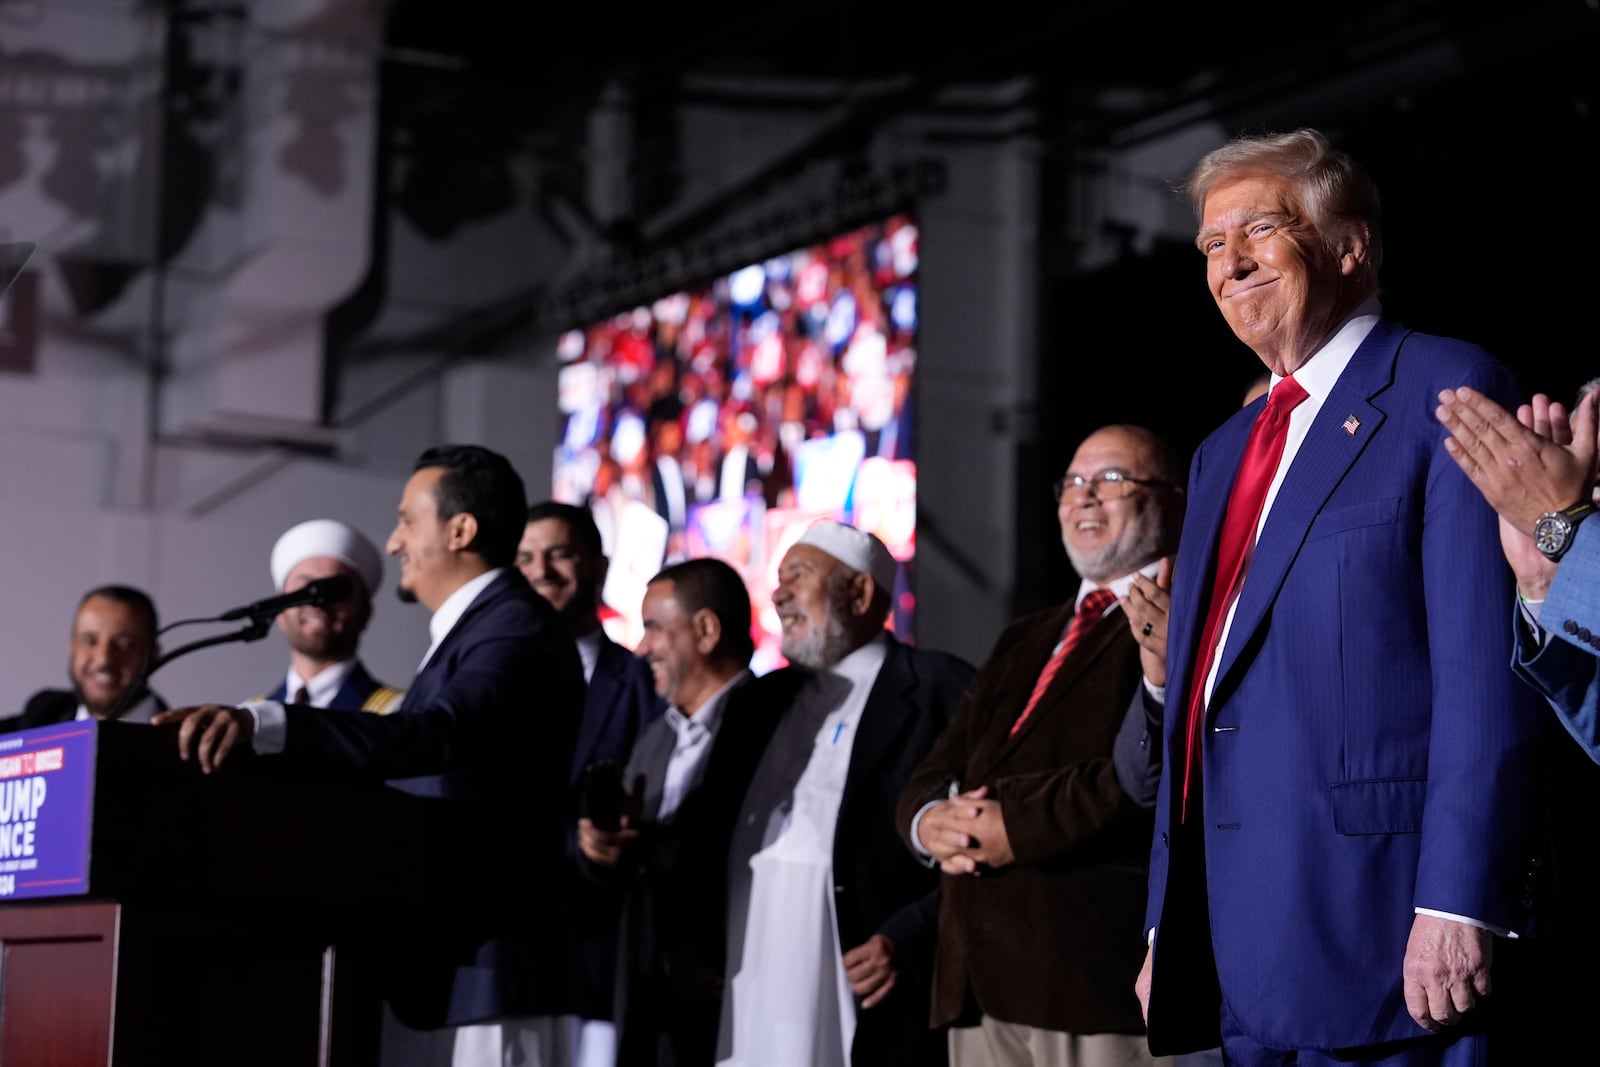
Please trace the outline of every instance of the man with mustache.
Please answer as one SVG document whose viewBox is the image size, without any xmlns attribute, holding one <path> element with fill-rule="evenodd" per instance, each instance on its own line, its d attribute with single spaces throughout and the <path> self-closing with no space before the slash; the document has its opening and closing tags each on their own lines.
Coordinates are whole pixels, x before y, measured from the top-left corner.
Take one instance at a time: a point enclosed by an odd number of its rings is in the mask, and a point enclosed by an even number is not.
<svg viewBox="0 0 1600 1067">
<path fill-rule="evenodd" d="M 372 617 L 372 595 L 381 581 L 384 566 L 376 546 L 354 527 L 333 519 L 312 519 L 289 528 L 277 541 L 269 558 L 274 587 L 281 593 L 293 593 L 314 581 L 343 575 L 351 580 L 351 593 L 340 601 L 319 606 L 303 605 L 280 612 L 275 622 L 290 647 L 290 664 L 284 681 L 265 698 L 331 709 L 386 713 L 396 708 L 404 692 L 383 684 L 369 674 L 358 658 L 360 639 Z"/>
</svg>

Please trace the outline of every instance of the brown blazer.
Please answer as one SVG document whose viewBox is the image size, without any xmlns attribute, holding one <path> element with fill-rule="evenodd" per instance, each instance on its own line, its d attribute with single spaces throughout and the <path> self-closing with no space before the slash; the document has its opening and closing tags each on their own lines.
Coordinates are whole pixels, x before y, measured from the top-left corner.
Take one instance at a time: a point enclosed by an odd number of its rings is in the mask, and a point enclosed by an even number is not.
<svg viewBox="0 0 1600 1067">
<path fill-rule="evenodd" d="M 1113 742 L 1142 677 L 1136 642 L 1120 609 L 1107 614 L 1062 665 L 1040 703 L 1014 738 L 1009 732 L 1074 610 L 1071 603 L 1011 622 L 972 681 L 958 711 L 901 793 L 896 823 L 908 846 L 912 819 L 925 802 L 946 797 L 953 781 L 965 791 L 985 784 L 1000 802 L 1016 864 L 978 876 L 943 876 L 930 1023 L 973 1023 L 978 1011 L 995 1019 L 1069 1033 L 1142 1033 L 1144 1024 L 1132 987 L 1146 952 L 1142 931 L 1152 818 L 1120 788 L 1112 762 Z"/>
</svg>

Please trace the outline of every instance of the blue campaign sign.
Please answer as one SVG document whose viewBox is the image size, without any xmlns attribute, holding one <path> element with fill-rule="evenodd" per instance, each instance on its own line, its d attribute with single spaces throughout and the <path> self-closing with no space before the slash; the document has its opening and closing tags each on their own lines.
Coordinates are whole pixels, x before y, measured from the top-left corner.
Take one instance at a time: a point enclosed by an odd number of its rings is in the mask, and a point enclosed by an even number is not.
<svg viewBox="0 0 1600 1067">
<path fill-rule="evenodd" d="M 85 894 L 88 890 L 95 756 L 95 723 L 85 721 L 35 728 L 0 736 L 0 901 Z"/>
</svg>

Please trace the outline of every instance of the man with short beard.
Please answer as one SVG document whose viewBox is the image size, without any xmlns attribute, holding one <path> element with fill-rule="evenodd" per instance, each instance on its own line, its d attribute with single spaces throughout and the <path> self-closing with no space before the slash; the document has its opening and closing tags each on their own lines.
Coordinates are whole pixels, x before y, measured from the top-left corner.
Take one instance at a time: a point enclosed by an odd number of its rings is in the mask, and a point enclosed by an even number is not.
<svg viewBox="0 0 1600 1067">
<path fill-rule="evenodd" d="M 1139 426 L 1110 425 L 1088 435 L 1055 488 L 1063 546 L 1081 581 L 1073 601 L 1019 618 L 1003 631 L 951 723 L 901 793 L 896 824 L 915 855 L 944 872 L 930 1023 L 950 1026 L 953 1067 L 1088 1067 L 1151 1064 L 1139 1004 L 1130 987 L 1144 958 L 1141 933 L 1152 817 L 1149 795 L 1132 796 L 1119 775 L 1116 746 L 1125 721 L 1145 731 L 1141 673 L 1162 681 L 1165 624 L 1158 615 L 1121 609 L 1137 579 L 1164 585 L 1182 517 L 1181 469 L 1160 437 Z"/>
<path fill-rule="evenodd" d="M 86 592 L 79 602 L 69 640 L 69 666 L 70 690 L 45 689 L 30 697 L 21 713 L 0 721 L 0 733 L 79 720 L 114 720 L 147 724 L 153 715 L 167 708 L 165 702 L 145 686 L 145 673 L 158 654 L 156 609 L 150 597 L 141 590 L 125 585 L 105 585 Z"/>
<path fill-rule="evenodd" d="M 373 678 L 358 660 L 359 641 L 372 616 L 372 595 L 381 581 L 384 566 L 376 546 L 355 528 L 334 519 L 314 519 L 295 525 L 278 538 L 269 560 L 274 587 L 281 593 L 292 593 L 315 581 L 341 575 L 351 578 L 351 594 L 336 603 L 297 606 L 279 613 L 276 621 L 290 648 L 290 664 L 284 681 L 264 699 L 330 709 L 387 713 L 397 707 L 404 693 Z"/>
<path fill-rule="evenodd" d="M 892 818 L 899 790 L 953 713 L 973 670 L 959 657 L 904 645 L 885 629 L 898 566 L 881 540 L 831 519 L 812 523 L 782 559 L 772 603 L 782 624 L 782 651 L 792 664 L 741 689 L 731 706 L 695 802 L 713 819 L 725 813 L 727 871 L 725 976 L 717 1062 L 748 1067 L 907 1067 L 945 1063 L 945 1037 L 927 1024 L 932 939 L 936 928 L 937 875 L 899 847 Z M 721 871 L 713 850 L 703 869 Z M 728 781 L 749 781 L 748 789 L 728 788 Z"/>
</svg>

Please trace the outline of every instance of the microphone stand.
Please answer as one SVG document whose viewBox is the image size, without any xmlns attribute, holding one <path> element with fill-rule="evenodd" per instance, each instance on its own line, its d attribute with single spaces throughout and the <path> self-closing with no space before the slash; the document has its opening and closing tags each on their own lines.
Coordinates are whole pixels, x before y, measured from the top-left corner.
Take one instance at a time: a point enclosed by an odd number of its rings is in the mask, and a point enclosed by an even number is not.
<svg viewBox="0 0 1600 1067">
<path fill-rule="evenodd" d="M 185 654 L 207 647 L 225 643 L 254 641 L 264 638 L 269 632 L 276 613 L 257 612 L 251 615 L 249 623 L 237 630 L 196 640 L 165 653 L 158 657 L 145 668 L 135 682 L 127 688 L 113 705 L 107 715 L 108 720 L 120 719 L 136 699 L 148 692 L 148 680 L 158 668 Z M 207 622 L 216 620 L 194 619 L 186 622 Z M 169 630 L 185 623 L 181 622 L 165 628 Z"/>
</svg>

